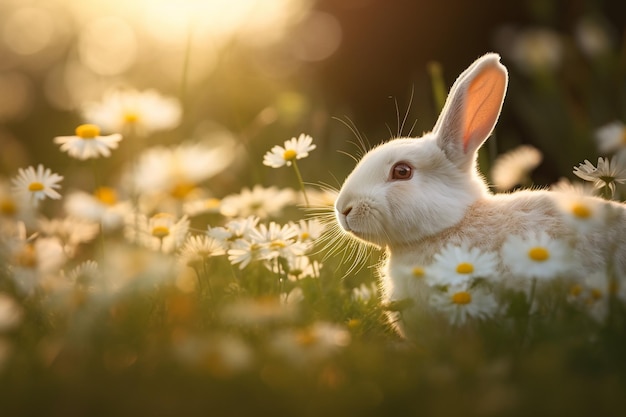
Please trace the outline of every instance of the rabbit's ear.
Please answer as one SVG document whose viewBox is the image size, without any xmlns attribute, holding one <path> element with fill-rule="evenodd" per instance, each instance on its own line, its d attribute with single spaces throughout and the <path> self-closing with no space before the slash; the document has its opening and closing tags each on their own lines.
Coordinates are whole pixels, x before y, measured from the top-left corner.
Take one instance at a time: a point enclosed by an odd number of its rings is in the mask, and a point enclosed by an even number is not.
<svg viewBox="0 0 626 417">
<path fill-rule="evenodd" d="M 475 159 L 475 153 L 492 132 L 500 113 L 506 90 L 508 77 L 506 68 L 501 64 L 499 54 L 491 53 L 478 59 L 458 77 L 451 89 L 441 114 L 433 130 L 437 137 L 437 142 L 440 148 L 445 152 L 449 159 L 463 169 L 469 169 Z"/>
</svg>

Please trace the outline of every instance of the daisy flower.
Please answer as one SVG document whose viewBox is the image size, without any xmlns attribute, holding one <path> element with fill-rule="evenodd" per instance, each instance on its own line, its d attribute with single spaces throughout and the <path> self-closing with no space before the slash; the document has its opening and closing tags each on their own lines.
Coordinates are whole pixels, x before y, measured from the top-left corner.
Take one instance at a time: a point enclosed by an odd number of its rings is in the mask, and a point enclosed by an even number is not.
<svg viewBox="0 0 626 417">
<path fill-rule="evenodd" d="M 199 370 L 197 369 L 205 370 L 216 376 L 222 378 L 229 377 L 249 369 L 253 362 L 254 358 L 254 351 L 242 338 L 229 334 L 214 334 L 209 337 L 183 336 L 174 344 L 174 353 L 177 359 L 192 369 Z"/>
<path fill-rule="evenodd" d="M 283 210 L 287 205 L 292 204 L 296 201 L 296 193 L 291 189 L 279 189 L 276 187 L 265 188 L 260 185 L 255 185 L 252 190 L 245 188 L 238 194 L 229 195 L 223 198 L 220 208 L 222 215 L 229 217 L 247 217 L 253 215 L 261 218 L 276 217 L 281 214 Z"/>
<path fill-rule="evenodd" d="M 566 178 L 560 178 L 555 184 L 550 185 L 550 190 L 556 192 L 566 194 L 575 195 L 579 197 L 591 197 L 596 195 L 595 190 L 590 184 L 582 182 L 572 182 Z"/>
<path fill-rule="evenodd" d="M 202 197 L 189 201 L 185 202 L 183 205 L 183 213 L 187 214 L 188 216 L 193 217 L 205 214 L 216 213 L 220 213 L 221 200 L 217 198 L 212 197 L 202 196 Z"/>
<path fill-rule="evenodd" d="M 605 26 L 597 19 L 586 17 L 577 22 L 575 29 L 574 36 L 577 43 L 582 52 L 587 56 L 591 58 L 599 57 L 610 52 L 613 44 L 610 34 Z"/>
<path fill-rule="evenodd" d="M 189 228 L 189 219 L 185 216 L 177 220 L 174 216 L 168 213 L 159 213 L 149 218 L 142 214 L 135 214 L 130 216 L 126 219 L 125 236 L 129 241 L 138 243 L 143 246 L 155 250 L 167 253 L 171 253 L 182 246 L 186 239 Z"/>
<path fill-rule="evenodd" d="M 239 269 L 243 269 L 253 261 L 269 259 L 269 250 L 258 242 L 254 240 L 238 239 L 233 242 L 227 252 L 229 262 L 233 265 L 239 265 Z"/>
<path fill-rule="evenodd" d="M 287 305 L 297 305 L 304 301 L 305 297 L 303 292 L 301 288 L 295 285 L 292 289 L 285 292 L 280 293 L 280 300 L 282 304 Z"/>
<path fill-rule="evenodd" d="M 599 151 L 604 154 L 608 154 L 620 150 L 626 146 L 626 126 L 620 121 L 615 121 L 599 128 L 595 133 L 595 138 L 597 142 Z"/>
<path fill-rule="evenodd" d="M 225 305 L 221 312 L 221 317 L 225 323 L 230 324 L 250 326 L 259 326 L 270 325 L 280 323 L 292 323 L 298 316 L 298 303 L 284 303 L 277 297 L 266 296 L 255 298 L 239 298 L 232 302 Z"/>
<path fill-rule="evenodd" d="M 161 193 L 165 193 L 178 200 L 184 200 L 202 182 L 216 175 L 229 166 L 235 157 L 235 142 L 231 140 L 226 140 L 218 145 L 210 142 L 188 142 L 169 147 L 157 146 L 145 150 L 141 155 L 129 175 L 128 182 L 133 185 L 133 190 L 144 195 L 151 195 Z"/>
<path fill-rule="evenodd" d="M 0 181 L 0 216 L 10 218 L 15 218 L 18 211 L 19 200 L 14 197 L 13 193 L 9 184 L 4 181 Z"/>
<path fill-rule="evenodd" d="M 468 318 L 483 319 L 489 318 L 494 316 L 498 309 L 498 303 L 492 294 L 481 287 L 471 288 L 465 285 L 455 285 L 447 287 L 444 291 L 432 293 L 429 299 L 429 304 L 436 310 L 446 314 L 451 325 L 462 325 L 466 322 Z"/>
<path fill-rule="evenodd" d="M 609 189 L 612 196 L 615 192 L 615 188 L 616 184 L 624 184 L 626 181 L 626 168 L 620 155 L 614 155 L 611 159 L 600 157 L 596 168 L 590 161 L 586 160 L 577 167 L 574 167 L 574 174 L 584 180 L 592 182 L 595 189 L 600 189 L 605 187 Z"/>
<path fill-rule="evenodd" d="M 368 284 L 363 283 L 359 286 L 352 289 L 351 294 L 352 299 L 363 302 L 367 302 L 372 299 L 377 299 L 378 295 L 378 288 L 375 282 Z"/>
<path fill-rule="evenodd" d="M 602 228 L 605 224 L 607 206 L 605 200 L 583 195 L 579 193 L 566 193 L 559 192 L 555 193 L 557 197 L 556 201 L 558 206 L 563 214 L 566 222 L 575 227 L 575 230 L 585 233 Z"/>
<path fill-rule="evenodd" d="M 506 191 L 511 189 L 517 185 L 530 183 L 529 173 L 539 165 L 542 159 L 542 155 L 540 151 L 529 145 L 523 145 L 499 156 L 495 161 L 492 170 L 492 180 L 496 189 L 500 191 Z"/>
<path fill-rule="evenodd" d="M 279 267 L 276 262 L 266 262 L 266 267 L 275 274 L 283 273 L 286 272 L 289 280 L 296 281 L 306 278 L 319 278 L 319 272 L 322 266 L 318 261 L 311 261 L 309 257 L 305 255 L 297 255 L 286 258 L 286 263 L 287 271 L 279 270 Z"/>
<path fill-rule="evenodd" d="M 55 190 L 61 187 L 59 183 L 64 177 L 54 173 L 48 168 L 44 168 L 40 163 L 36 170 L 31 165 L 26 169 L 19 168 L 17 177 L 12 179 L 13 189 L 18 195 L 30 200 L 34 206 L 38 206 L 39 202 L 47 197 L 53 199 L 60 199 L 61 195 Z"/>
<path fill-rule="evenodd" d="M 61 219 L 51 219 L 41 218 L 38 223 L 40 232 L 46 236 L 55 236 L 59 238 L 63 244 L 65 252 L 72 257 L 79 245 L 91 241 L 98 235 L 100 228 L 98 224 L 89 220 L 70 217 L 66 217 Z"/>
<path fill-rule="evenodd" d="M 287 359 L 295 364 L 304 366 L 313 362 L 326 359 L 350 344 L 351 340 L 349 331 L 342 326 L 332 323 L 322 322 L 318 321 L 307 327 L 294 329 L 288 328 L 280 331 L 271 338 L 271 347 L 273 351 L 281 357 Z"/>
<path fill-rule="evenodd" d="M 11 243 L 9 250 L 9 262 L 12 267 L 12 277 L 19 292 L 26 295 L 32 295 L 37 287 L 43 287 L 50 279 L 54 279 L 58 274 L 61 267 L 67 260 L 61 241 L 56 237 L 40 237 L 35 239 L 22 237 L 22 238 Z"/>
<path fill-rule="evenodd" d="M 142 136 L 146 136 L 156 131 L 172 129 L 179 125 L 182 113 L 181 105 L 176 99 L 163 96 L 155 90 L 138 91 L 134 90 L 113 90 L 106 93 L 100 102 L 87 103 L 82 110 L 83 118 L 100 126 L 107 131 L 133 133 Z"/>
<path fill-rule="evenodd" d="M 15 222 L 16 220 L 24 222 L 27 226 L 31 226 L 34 222 L 36 218 L 36 211 L 33 206 L 29 202 L 22 198 L 18 198 L 17 194 L 14 190 L 9 182 L 2 179 L 0 179 L 0 219 L 8 219 Z"/>
<path fill-rule="evenodd" d="M 67 275 L 67 279 L 56 288 L 56 293 L 53 301 L 57 306 L 70 311 L 74 310 L 78 307 L 84 306 L 92 297 L 102 292 L 104 283 L 102 274 L 97 263 L 91 260 L 88 260 L 73 268 Z"/>
<path fill-rule="evenodd" d="M 587 313 L 591 317 L 598 322 L 603 322 L 606 318 L 609 312 L 609 301 L 611 293 L 616 294 L 617 288 L 610 288 L 612 287 L 608 278 L 604 272 L 596 272 L 586 276 L 581 282 L 573 284 L 567 297 L 568 301 Z"/>
<path fill-rule="evenodd" d="M 294 227 L 298 231 L 297 238 L 299 241 L 306 242 L 311 242 L 315 241 L 320 238 L 326 227 L 318 220 L 314 219 L 309 220 L 300 220 L 298 223 L 290 222 L 290 225 Z"/>
<path fill-rule="evenodd" d="M 334 209 L 335 202 L 338 194 L 338 190 L 312 188 L 307 190 L 307 194 L 310 200 L 313 207 L 322 209 L 327 208 Z"/>
<path fill-rule="evenodd" d="M 496 254 L 492 252 L 484 252 L 475 247 L 471 248 L 465 243 L 459 246 L 451 244 L 446 245 L 441 252 L 435 255 L 433 264 L 429 268 L 430 272 L 427 276 L 427 283 L 430 285 L 456 285 L 468 283 L 475 278 L 487 278 L 495 274 L 498 262 Z"/>
<path fill-rule="evenodd" d="M 129 215 L 132 208 L 129 201 L 119 201 L 118 194 L 116 190 L 110 187 L 99 187 L 91 194 L 80 191 L 72 192 L 66 196 L 64 207 L 66 212 L 71 216 L 92 221 L 102 225 L 103 230 L 108 231 L 115 230 L 123 226 L 125 217 Z"/>
<path fill-rule="evenodd" d="M 23 315 L 23 309 L 14 299 L 7 294 L 0 292 L 0 333 L 15 329 L 22 321 Z"/>
<path fill-rule="evenodd" d="M 275 146 L 264 155 L 263 164 L 274 168 L 278 168 L 285 165 L 290 166 L 294 160 L 307 157 L 309 152 L 315 149 L 316 145 L 312 144 L 313 138 L 308 135 L 302 134 L 297 138 L 292 138 L 284 142 L 284 147 L 279 146 Z"/>
<path fill-rule="evenodd" d="M 551 30 L 539 28 L 532 28 L 523 31 L 516 35 L 512 43 L 509 47 L 511 52 L 511 57 L 516 63 L 520 69 L 530 74 L 538 72 L 553 71 L 559 68 L 563 60 L 564 48 L 562 40 L 558 33 Z"/>
<path fill-rule="evenodd" d="M 100 267 L 99 269 L 98 263 L 92 260 L 87 261 L 83 262 L 71 270 L 68 274 L 68 279 L 76 285 L 85 287 L 86 288 L 92 288 L 94 284 L 101 276 Z"/>
<path fill-rule="evenodd" d="M 116 149 L 122 138 L 122 134 L 113 134 L 105 136 L 101 136 L 99 127 L 92 124 L 85 124 L 78 126 L 75 130 L 76 136 L 60 136 L 54 138 L 54 143 L 59 144 L 61 151 L 67 152 L 70 156 L 80 160 L 84 160 L 92 158 L 97 158 L 101 156 L 108 157 L 111 155 L 111 149 Z"/>
<path fill-rule="evenodd" d="M 570 248 L 562 241 L 550 237 L 544 232 L 537 232 L 524 235 L 511 235 L 507 237 L 501 249 L 501 256 L 505 265 L 515 277 L 524 278 L 537 279 L 547 281 L 566 274 L 572 269 L 572 262 L 573 260 Z"/>
<path fill-rule="evenodd" d="M 297 235 L 297 230 L 290 225 L 281 226 L 272 221 L 269 225 L 261 224 L 256 228 L 252 228 L 247 231 L 245 238 L 240 238 L 234 241 L 230 246 L 228 250 L 228 258 L 232 265 L 239 264 L 241 270 L 245 268 L 250 262 L 258 260 L 268 260 L 275 259 L 279 257 L 288 261 L 294 257 L 300 256 L 304 254 L 308 248 L 308 245 L 294 240 Z"/>
<path fill-rule="evenodd" d="M 207 233 L 208 236 L 217 240 L 225 247 L 229 247 L 231 243 L 232 243 L 238 239 L 250 239 L 253 232 L 256 233 L 256 227 L 259 221 L 259 218 L 254 216 L 250 216 L 246 218 L 234 219 L 226 223 L 225 227 L 209 227 Z"/>
<path fill-rule="evenodd" d="M 402 300 L 413 299 L 417 305 L 423 305 L 427 303 L 429 294 L 436 288 L 430 286 L 429 283 L 438 282 L 438 276 L 433 274 L 433 268 L 427 267 L 421 264 L 414 264 L 412 265 L 406 265 L 390 267 L 385 276 L 394 276 L 394 281 L 393 286 L 386 296 L 395 302 L 402 302 Z"/>
<path fill-rule="evenodd" d="M 201 263 L 211 257 L 220 256 L 225 254 L 225 250 L 221 243 L 221 242 L 206 235 L 202 235 L 198 236 L 192 236 L 188 237 L 181 249 L 180 254 L 180 259 L 183 264 L 192 266 Z"/>
<path fill-rule="evenodd" d="M 279 257 L 287 259 L 304 254 L 308 248 L 307 244 L 295 240 L 298 233 L 297 229 L 290 225 L 280 225 L 272 221 L 269 225 L 261 224 L 258 229 L 259 235 L 257 242 L 266 247 L 270 251 L 267 255 L 269 259 L 273 259 Z"/>
</svg>

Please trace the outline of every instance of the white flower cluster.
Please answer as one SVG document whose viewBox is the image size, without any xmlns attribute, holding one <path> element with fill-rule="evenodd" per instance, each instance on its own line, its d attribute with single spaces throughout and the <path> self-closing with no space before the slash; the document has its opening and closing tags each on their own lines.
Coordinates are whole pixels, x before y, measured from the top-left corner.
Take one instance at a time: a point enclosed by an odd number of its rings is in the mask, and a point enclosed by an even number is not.
<svg viewBox="0 0 626 417">
<path fill-rule="evenodd" d="M 41 164 L 20 170 L 11 181 L 0 178 L 0 256 L 6 263 L 17 290 L 26 295 L 64 292 L 70 287 L 76 289 L 77 276 L 87 276 L 90 290 L 84 294 L 108 293 L 122 289 L 139 274 L 149 275 L 142 268 L 154 269 L 156 276 L 177 276 L 179 270 L 171 264 L 196 266 L 210 257 L 222 256 L 241 270 L 259 262 L 272 273 L 292 280 L 319 276 L 321 264 L 309 257 L 314 242 L 322 232 L 322 225 L 314 220 L 278 224 L 269 220 L 279 218 L 286 207 L 298 205 L 301 201 L 296 191 L 256 185 L 217 199 L 205 184 L 234 162 L 238 147 L 232 133 L 213 129 L 209 140 L 188 141 L 172 146 L 154 146 L 143 149 L 123 171 L 118 186 L 96 184 L 92 192 L 71 188 L 64 197 L 60 194 L 63 177 Z M 86 104 L 80 112 L 85 123 L 77 127 L 74 136 L 60 136 L 53 139 L 69 156 L 82 161 L 111 155 L 125 135 L 136 141 L 159 131 L 173 129 L 181 122 L 181 106 L 176 99 L 163 96 L 153 90 L 143 92 L 127 89 L 108 92 L 101 101 Z M 310 136 L 303 135 L 286 142 L 286 153 L 296 159 L 306 157 L 315 147 Z M 76 264 L 84 244 L 100 241 L 93 246 L 101 246 L 101 264 L 90 261 L 89 269 Z M 63 216 L 47 219 L 42 217 L 45 199 L 62 200 Z M 207 233 L 198 233 L 191 223 L 203 216 L 215 216 Z M 111 274 L 83 274 L 84 270 L 97 270 L 107 268 Z M 157 259 L 159 253 L 171 255 Z M 101 128 L 110 134 L 102 136 Z"/>
<path fill-rule="evenodd" d="M 602 321 L 608 312 L 609 299 L 612 295 L 626 303 L 626 271 L 599 272 L 589 276 L 584 275 L 582 267 L 574 256 L 572 247 L 568 241 L 552 237 L 543 232 L 508 236 L 501 248 L 496 252 L 481 250 L 466 243 L 446 245 L 433 259 L 430 265 L 416 265 L 404 273 L 409 285 L 417 286 L 428 295 L 428 303 L 433 309 L 446 315 L 452 325 L 463 325 L 469 318 L 480 319 L 492 318 L 506 311 L 505 294 L 509 291 L 522 291 L 526 296 L 532 310 L 536 308 L 537 300 L 533 298 L 535 292 L 551 287 L 546 284 L 559 282 L 572 288 L 567 297 L 575 306 L 583 308 L 595 318 Z M 597 222 L 591 216 L 582 221 Z M 580 205 L 577 210 L 582 211 L 584 206 Z M 502 274 L 502 269 L 508 273 Z"/>
<path fill-rule="evenodd" d="M 266 224 L 259 224 L 259 218 L 254 216 L 230 220 L 224 227 L 214 227 L 208 229 L 208 236 L 219 243 L 220 250 L 227 254 L 230 263 L 242 269 L 255 262 L 262 262 L 265 267 L 276 274 L 284 274 L 289 280 L 296 280 L 307 277 L 318 278 L 321 266 L 320 262 L 311 260 L 309 255 L 314 243 L 321 235 L 324 227 L 316 220 L 302 220 L 297 223 L 292 222 L 283 225 L 273 222 Z"/>
</svg>

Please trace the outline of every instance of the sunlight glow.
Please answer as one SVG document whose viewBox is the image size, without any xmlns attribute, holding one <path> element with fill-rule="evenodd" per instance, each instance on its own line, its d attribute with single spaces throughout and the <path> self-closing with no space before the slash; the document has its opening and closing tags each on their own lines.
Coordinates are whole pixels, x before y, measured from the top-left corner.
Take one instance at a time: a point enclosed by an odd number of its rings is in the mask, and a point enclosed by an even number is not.
<svg viewBox="0 0 626 417">
<path fill-rule="evenodd" d="M 287 27 L 302 19 L 310 9 L 310 0 L 138 0 L 134 1 L 116 0 L 94 0 L 88 1 L 66 0 L 81 18 L 115 15 L 125 20 L 134 27 L 139 28 L 155 40 L 168 44 L 184 44 L 191 30 L 195 39 L 209 39 L 213 42 L 221 43 L 235 37 L 252 44 L 260 45 L 270 43 L 280 39 Z"/>
<path fill-rule="evenodd" d="M 37 53 L 46 47 L 50 42 L 54 34 L 54 26 L 53 17 L 43 9 L 31 7 L 24 7 L 18 9 L 11 14 L 5 22 L 2 34 L 4 40 L 11 50 L 20 55 L 29 55 Z"/>
<path fill-rule="evenodd" d="M 130 25 L 120 18 L 109 16 L 96 19 L 82 29 L 80 34 L 79 51 L 81 62 L 95 73 L 101 75 L 116 75 L 124 72 L 134 63 L 137 52 L 137 42 L 135 34 Z"/>
</svg>

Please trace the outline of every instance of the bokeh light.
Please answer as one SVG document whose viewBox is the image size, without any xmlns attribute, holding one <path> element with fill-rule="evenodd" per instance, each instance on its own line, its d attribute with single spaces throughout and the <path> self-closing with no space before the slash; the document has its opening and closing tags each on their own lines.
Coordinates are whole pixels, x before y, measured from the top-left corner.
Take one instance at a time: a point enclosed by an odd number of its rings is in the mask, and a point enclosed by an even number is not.
<svg viewBox="0 0 626 417">
<path fill-rule="evenodd" d="M 136 57 L 138 47 L 135 34 L 131 26 L 122 19 L 115 17 L 101 17 L 91 22 L 81 30 L 79 42 L 79 55 L 82 63 L 96 74 L 103 75 L 115 75 L 123 73 L 133 64 Z"/>
<path fill-rule="evenodd" d="M 24 75 L 18 72 L 0 72 L 0 122 L 4 122 L 23 117 L 30 109 L 33 103 L 33 89 L 30 80 Z"/>
<path fill-rule="evenodd" d="M 22 55 L 31 55 L 43 50 L 46 46 L 50 44 L 55 33 L 54 16 L 42 8 L 28 7 L 23 7 L 12 12 L 8 17 L 4 23 L 4 27 L 2 31 L 3 39 L 7 46 L 16 53 Z"/>
<path fill-rule="evenodd" d="M 544 195 L 549 187 L 564 195 L 559 205 L 542 196 L 535 206 L 541 219 L 554 215 L 558 230 L 532 248 L 557 253 L 580 242 L 569 227 L 577 228 L 599 247 L 591 256 L 610 249 L 618 219 L 590 196 L 600 183 L 604 197 L 622 201 L 626 198 L 626 77 L 623 0 L 564 2 L 560 0 L 483 1 L 295 0 L 0 0 L 0 402 L 4 415 L 216 415 L 249 416 L 260 411 L 275 416 L 387 415 L 405 409 L 412 415 L 536 415 L 543 403 L 552 411 L 595 410 L 597 415 L 621 409 L 626 388 L 626 266 L 608 261 L 606 271 L 578 268 L 576 257 L 550 256 L 552 268 L 564 275 L 542 283 L 518 267 L 520 278 L 497 273 L 494 266 L 527 265 L 529 236 L 508 242 L 505 257 L 497 247 L 460 263 L 428 246 L 402 265 L 379 269 L 394 254 L 342 239 L 335 202 L 341 184 L 364 154 L 393 136 L 417 136 L 432 129 L 455 77 L 477 57 L 495 51 L 509 74 L 506 98 L 494 133 L 481 149 L 476 162 L 491 191 Z M 408 195 L 381 220 L 394 249 L 438 240 L 396 228 L 409 244 L 392 241 L 396 208 L 415 199 Z M 419 332 L 416 343 L 406 343 L 388 319 L 413 317 Z M 446 184 L 427 172 L 417 163 L 417 194 Z M 433 271 L 471 275 L 461 288 L 432 279 Z M 366 173 L 384 185 L 366 190 L 370 195 L 413 184 Z M 442 239 L 462 239 L 463 222 L 441 233 Z M 32 204 L 53 187 L 60 194 Z M 11 312 L 16 305 L 22 312 L 10 327 Z M 42 175 L 21 175 L 41 165 Z M 470 246 L 447 246 L 469 255 Z M 421 255 L 445 261 L 419 262 Z M 463 210 L 483 210 L 480 202 Z"/>
</svg>

